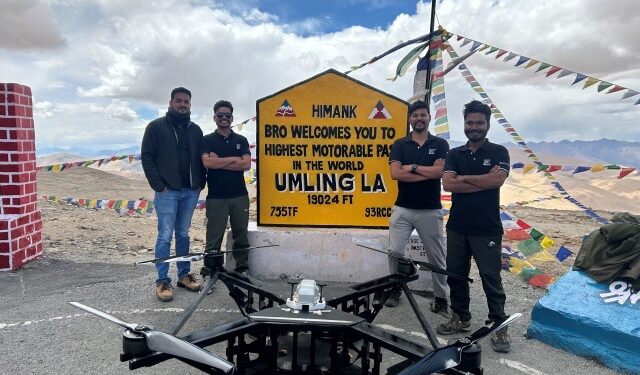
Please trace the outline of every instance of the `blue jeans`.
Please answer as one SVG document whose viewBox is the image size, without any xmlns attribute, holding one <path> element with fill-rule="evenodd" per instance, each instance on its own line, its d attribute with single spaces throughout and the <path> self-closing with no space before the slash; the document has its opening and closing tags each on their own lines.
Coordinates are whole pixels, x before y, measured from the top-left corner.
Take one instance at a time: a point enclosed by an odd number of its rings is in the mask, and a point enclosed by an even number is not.
<svg viewBox="0 0 640 375">
<path fill-rule="evenodd" d="M 200 189 L 195 190 L 184 188 L 180 191 L 168 190 L 155 193 L 154 202 L 156 212 L 158 220 L 158 234 L 155 247 L 155 257 L 160 258 L 169 257 L 172 238 L 175 230 L 175 237 L 176 241 L 175 248 L 175 255 L 185 255 L 189 253 L 189 229 L 191 224 L 192 216 L 199 198 Z M 158 273 L 158 278 L 155 283 L 171 283 L 171 279 L 168 275 L 169 267 L 170 263 L 158 263 L 156 266 Z M 177 272 L 178 280 L 190 272 L 190 261 L 184 262 L 177 262 Z"/>
</svg>

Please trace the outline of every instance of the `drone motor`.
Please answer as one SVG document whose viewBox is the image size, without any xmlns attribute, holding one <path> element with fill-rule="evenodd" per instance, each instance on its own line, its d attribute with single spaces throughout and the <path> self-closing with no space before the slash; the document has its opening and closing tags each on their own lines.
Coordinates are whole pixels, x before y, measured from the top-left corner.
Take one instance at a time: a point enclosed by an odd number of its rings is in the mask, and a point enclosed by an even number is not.
<svg viewBox="0 0 640 375">
<path fill-rule="evenodd" d="M 123 353 L 130 356 L 134 358 L 145 356 L 151 352 L 148 347 L 145 336 L 141 333 L 133 332 L 127 329 L 123 333 Z"/>
</svg>

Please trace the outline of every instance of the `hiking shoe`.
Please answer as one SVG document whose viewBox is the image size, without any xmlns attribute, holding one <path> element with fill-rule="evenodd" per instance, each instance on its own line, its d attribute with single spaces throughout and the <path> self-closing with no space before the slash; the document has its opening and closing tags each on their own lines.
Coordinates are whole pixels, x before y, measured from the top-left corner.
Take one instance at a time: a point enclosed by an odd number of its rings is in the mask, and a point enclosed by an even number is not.
<svg viewBox="0 0 640 375">
<path fill-rule="evenodd" d="M 401 291 L 397 290 L 399 291 L 394 291 L 389 297 L 385 303 L 385 306 L 392 307 L 396 307 L 400 304 L 401 296 Z"/>
<path fill-rule="evenodd" d="M 446 335 L 453 334 L 459 332 L 470 332 L 470 321 L 461 321 L 459 315 L 452 311 L 450 320 L 446 323 L 440 324 L 437 328 L 437 333 L 442 335 Z"/>
<path fill-rule="evenodd" d="M 172 289 L 171 285 L 168 283 L 159 283 L 156 285 L 155 292 L 157 297 L 160 301 L 164 302 L 168 302 L 173 300 L 173 296 Z"/>
<path fill-rule="evenodd" d="M 434 313 L 438 314 L 446 318 L 450 318 L 450 315 L 448 307 L 447 300 L 444 298 L 435 297 L 433 302 L 431 302 L 430 307 L 430 311 Z"/>
<path fill-rule="evenodd" d="M 191 274 L 188 274 L 178 280 L 177 285 L 179 287 L 184 288 L 188 290 L 193 292 L 197 292 L 201 289 L 201 285 L 196 281 L 195 277 Z"/>
<path fill-rule="evenodd" d="M 491 343 L 493 350 L 497 352 L 506 353 L 510 352 L 511 348 L 510 342 L 511 342 L 510 338 L 507 332 L 507 327 L 504 327 L 493 334 L 491 338 Z"/>
</svg>

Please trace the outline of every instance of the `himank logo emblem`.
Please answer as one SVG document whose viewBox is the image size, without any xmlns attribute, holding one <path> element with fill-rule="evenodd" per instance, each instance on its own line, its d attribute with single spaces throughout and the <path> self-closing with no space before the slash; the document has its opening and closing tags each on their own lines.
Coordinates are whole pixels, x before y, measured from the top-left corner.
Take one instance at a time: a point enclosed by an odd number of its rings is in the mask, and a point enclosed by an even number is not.
<svg viewBox="0 0 640 375">
<path fill-rule="evenodd" d="M 282 104 L 278 109 L 275 115 L 275 116 L 290 117 L 296 117 L 296 115 L 293 109 L 287 100 L 285 99 Z"/>
<path fill-rule="evenodd" d="M 391 119 L 392 117 L 383 104 L 381 100 L 379 100 L 373 109 L 371 113 L 368 118 L 369 119 Z"/>
</svg>

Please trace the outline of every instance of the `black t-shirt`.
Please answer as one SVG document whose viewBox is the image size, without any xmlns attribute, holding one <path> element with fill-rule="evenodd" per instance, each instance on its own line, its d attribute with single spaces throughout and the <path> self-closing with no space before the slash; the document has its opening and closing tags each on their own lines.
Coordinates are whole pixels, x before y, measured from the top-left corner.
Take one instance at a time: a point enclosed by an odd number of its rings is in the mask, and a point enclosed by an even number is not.
<svg viewBox="0 0 640 375">
<path fill-rule="evenodd" d="M 427 139 L 424 144 L 420 146 L 412 140 L 411 133 L 406 137 L 396 140 L 392 146 L 389 162 L 399 161 L 402 165 L 415 164 L 422 166 L 432 166 L 436 159 L 445 159 L 449 149 L 447 141 L 429 133 Z M 395 205 L 406 208 L 415 209 L 438 209 L 442 208 L 440 199 L 441 191 L 441 178 L 413 182 L 406 182 L 398 181 L 398 194 Z"/>
<path fill-rule="evenodd" d="M 222 169 L 207 169 L 207 178 L 208 192 L 207 199 L 216 198 L 232 198 L 242 196 L 248 194 L 245 183 L 243 171 L 233 171 Z M 201 150 L 203 154 L 213 152 L 219 157 L 241 157 L 250 154 L 248 141 L 244 136 L 231 132 L 227 138 L 223 136 L 216 131 L 203 137 Z"/>
<path fill-rule="evenodd" d="M 498 188 L 471 193 L 453 193 L 451 210 L 447 224 L 447 228 L 462 234 L 468 235 L 503 234 L 503 229 L 499 213 L 500 196 Z M 510 169 L 510 160 L 508 152 L 504 146 L 492 143 L 487 140 L 475 153 L 468 148 L 468 144 L 452 149 L 447 156 L 443 173 L 455 173 L 459 175 L 486 175 L 495 164 L 508 173 Z"/>
</svg>

